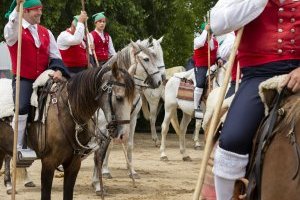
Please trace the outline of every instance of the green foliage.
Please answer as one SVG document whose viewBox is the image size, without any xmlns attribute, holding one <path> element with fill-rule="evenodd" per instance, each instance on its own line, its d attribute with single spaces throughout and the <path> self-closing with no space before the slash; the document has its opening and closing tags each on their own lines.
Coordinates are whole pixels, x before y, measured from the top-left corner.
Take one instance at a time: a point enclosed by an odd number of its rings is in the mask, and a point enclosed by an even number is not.
<svg viewBox="0 0 300 200">
<path fill-rule="evenodd" d="M 166 66 L 169 67 L 180 65 L 185 65 L 186 60 L 193 54 L 193 41 L 196 21 L 201 22 L 209 9 L 216 3 L 216 0 L 135 0 L 86 0 L 85 8 L 90 18 L 88 24 L 90 31 L 94 29 L 94 25 L 91 19 L 92 15 L 99 12 L 104 11 L 109 20 L 106 29 L 112 37 L 116 50 L 120 50 L 132 40 L 143 39 L 151 36 L 158 38 L 164 35 L 163 47 Z M 82 8 L 81 4 L 81 0 L 43 0 L 44 6 L 42 24 L 51 30 L 55 36 L 70 26 L 73 16 L 79 14 Z M 0 19 L 0 29 L 3 30 L 7 21 L 4 17 L 5 12 L 9 7 L 12 0 L 1 0 L 0 12 L 2 16 Z M 0 41 L 3 41 L 3 32 L 2 30 Z"/>
</svg>

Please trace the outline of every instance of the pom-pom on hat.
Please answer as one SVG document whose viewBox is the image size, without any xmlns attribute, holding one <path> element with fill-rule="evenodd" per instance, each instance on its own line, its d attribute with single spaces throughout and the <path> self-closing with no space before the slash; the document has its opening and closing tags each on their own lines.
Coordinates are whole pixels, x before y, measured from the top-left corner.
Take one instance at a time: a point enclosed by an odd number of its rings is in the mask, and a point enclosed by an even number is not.
<svg viewBox="0 0 300 200">
<path fill-rule="evenodd" d="M 100 20 L 103 19 L 105 19 L 106 18 L 104 14 L 104 12 L 100 12 L 100 13 L 95 14 L 91 17 L 94 19 L 94 23 L 95 23 Z"/>
</svg>

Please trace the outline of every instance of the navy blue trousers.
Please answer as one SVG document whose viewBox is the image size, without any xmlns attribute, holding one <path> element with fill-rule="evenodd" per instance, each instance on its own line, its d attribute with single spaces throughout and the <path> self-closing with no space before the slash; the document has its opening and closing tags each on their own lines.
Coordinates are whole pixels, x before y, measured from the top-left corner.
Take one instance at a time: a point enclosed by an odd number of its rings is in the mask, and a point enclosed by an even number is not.
<svg viewBox="0 0 300 200">
<path fill-rule="evenodd" d="M 196 87 L 200 88 L 204 88 L 206 83 L 206 76 L 208 68 L 207 66 L 205 67 L 194 67 L 194 70 L 196 82 Z"/>
<path fill-rule="evenodd" d="M 239 89 L 235 95 L 234 99 L 229 109 L 228 114 L 226 119 L 220 136 L 219 145 L 222 149 L 236 153 L 241 154 L 249 154 L 251 151 L 253 138 L 264 116 L 264 107 L 259 96 L 258 91 L 258 87 L 260 83 L 276 75 L 286 74 L 290 72 L 294 69 L 300 66 L 300 61 L 290 60 L 292 61 L 282 61 L 270 63 L 261 66 L 241 68 L 243 76 L 241 84 Z"/>
<path fill-rule="evenodd" d="M 32 90 L 32 85 L 34 81 L 35 80 L 30 80 L 25 78 L 21 78 L 20 80 L 20 84 L 19 107 L 19 114 L 22 115 L 28 114 L 30 110 L 30 99 L 32 94 L 33 88 Z M 13 97 L 15 103 L 16 89 L 16 78 L 17 77 L 13 76 L 12 83 L 13 93 Z"/>
</svg>

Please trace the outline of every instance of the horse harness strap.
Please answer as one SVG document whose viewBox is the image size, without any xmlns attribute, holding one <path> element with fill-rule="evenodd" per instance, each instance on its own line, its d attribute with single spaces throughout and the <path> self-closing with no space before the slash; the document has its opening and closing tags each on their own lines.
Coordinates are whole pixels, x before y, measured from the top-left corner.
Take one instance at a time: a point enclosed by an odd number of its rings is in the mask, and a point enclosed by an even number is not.
<svg viewBox="0 0 300 200">
<path fill-rule="evenodd" d="M 110 104 L 112 120 L 108 123 L 106 127 L 111 137 L 115 133 L 115 129 L 116 131 L 118 125 L 129 124 L 130 122 L 130 120 L 116 120 L 116 117 L 114 109 L 112 103 L 112 85 L 116 85 L 118 86 L 125 87 L 125 84 L 116 82 L 114 81 L 110 81 L 106 84 L 105 85 L 107 86 L 104 90 L 102 86 L 102 88 L 104 91 L 108 90 L 109 100 L 109 104 Z"/>
<path fill-rule="evenodd" d="M 284 93 L 285 89 L 284 89 L 280 92 L 281 93 L 277 95 L 273 105 L 274 105 L 271 111 L 264 124 L 262 133 L 261 134 L 258 141 L 255 146 L 257 146 L 257 150 L 255 154 L 256 155 L 255 160 L 253 164 L 254 165 L 249 168 L 251 170 L 249 174 L 249 179 L 254 177 L 255 182 L 251 181 L 248 186 L 247 195 L 248 197 L 253 196 L 249 194 L 254 191 L 253 198 L 256 200 L 261 200 L 261 186 L 262 166 L 262 162 L 264 159 L 265 153 L 267 150 L 271 142 L 275 135 L 276 134 L 272 131 L 274 130 L 278 115 L 278 110 L 280 103 L 284 97 Z"/>
<path fill-rule="evenodd" d="M 78 145 L 77 145 L 73 142 L 73 138 L 68 134 L 67 133 L 65 129 L 63 124 L 62 124 L 61 120 L 58 120 L 63 133 L 69 143 L 72 147 L 74 151 L 74 154 L 81 156 L 85 154 L 86 149 L 82 148 Z M 59 105 L 58 101 L 56 101 L 56 105 L 58 118 L 61 118 L 61 109 Z M 64 87 L 66 87 L 67 83 L 60 88 L 59 92 L 61 93 Z M 68 107 L 69 107 L 68 102 L 66 103 L 65 101 L 65 105 Z M 62 97 L 59 93 L 58 97 L 59 95 L 62 100 L 63 101 Z M 74 118 L 70 111 L 70 113 L 73 119 L 74 120 Z M 53 95 L 57 100 L 57 98 L 55 94 Z M 77 125 L 77 123 L 74 121 L 75 125 L 76 127 Z M 70 108 L 69 110 L 71 111 Z"/>
</svg>

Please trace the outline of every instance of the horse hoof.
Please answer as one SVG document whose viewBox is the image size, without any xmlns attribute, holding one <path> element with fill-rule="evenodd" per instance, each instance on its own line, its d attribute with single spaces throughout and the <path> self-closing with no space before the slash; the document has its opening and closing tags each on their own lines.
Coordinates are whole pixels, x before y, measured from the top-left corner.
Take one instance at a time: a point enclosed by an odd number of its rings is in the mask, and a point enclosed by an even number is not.
<svg viewBox="0 0 300 200">
<path fill-rule="evenodd" d="M 104 173 L 103 172 L 102 177 L 108 179 L 112 179 L 113 178 L 111 174 L 109 173 Z"/>
<path fill-rule="evenodd" d="M 160 144 L 160 140 L 156 139 L 154 139 L 155 145 L 155 147 L 160 147 L 161 143 Z"/>
<path fill-rule="evenodd" d="M 169 161 L 167 156 L 164 156 L 159 159 L 162 161 Z"/>
<path fill-rule="evenodd" d="M 189 157 L 191 156 L 185 156 L 187 157 L 183 157 L 183 161 L 187 162 L 191 162 L 193 160 Z"/>
<path fill-rule="evenodd" d="M 107 193 L 105 189 L 103 190 L 105 191 L 97 190 L 96 191 L 95 190 L 96 196 L 107 196 Z"/>
<path fill-rule="evenodd" d="M 24 186 L 27 187 L 36 187 L 36 185 L 32 182 L 34 181 L 32 181 L 25 183 Z"/>
<path fill-rule="evenodd" d="M 134 174 L 130 173 L 129 176 L 129 178 L 138 179 L 140 179 L 140 176 L 136 173 L 132 173 Z"/>
<path fill-rule="evenodd" d="M 55 174 L 55 178 L 63 178 L 64 177 L 64 173 L 57 173 L 59 174 Z"/>
<path fill-rule="evenodd" d="M 12 189 L 7 189 L 6 193 L 8 194 L 6 195 L 11 195 L 12 193 Z M 17 191 L 14 193 L 17 194 Z"/>
<path fill-rule="evenodd" d="M 205 149 L 204 148 L 204 146 L 194 146 L 194 149 L 198 151 Z"/>
</svg>

